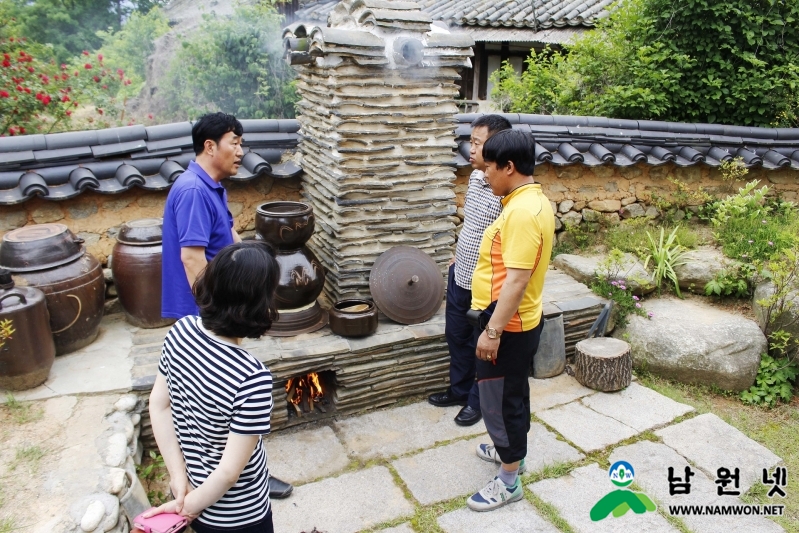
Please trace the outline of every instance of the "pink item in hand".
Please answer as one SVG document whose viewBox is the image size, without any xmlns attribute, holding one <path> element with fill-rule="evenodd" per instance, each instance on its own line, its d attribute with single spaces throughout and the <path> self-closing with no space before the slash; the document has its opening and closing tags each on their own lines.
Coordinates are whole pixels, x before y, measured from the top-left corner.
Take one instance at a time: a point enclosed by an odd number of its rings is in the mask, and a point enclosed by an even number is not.
<svg viewBox="0 0 799 533">
<path fill-rule="evenodd" d="M 153 509 L 150 509 L 134 518 L 134 522 L 133 527 L 140 529 L 144 533 L 175 533 L 188 525 L 187 519 L 178 514 L 170 513 L 163 513 L 147 518 L 142 516 Z"/>
</svg>

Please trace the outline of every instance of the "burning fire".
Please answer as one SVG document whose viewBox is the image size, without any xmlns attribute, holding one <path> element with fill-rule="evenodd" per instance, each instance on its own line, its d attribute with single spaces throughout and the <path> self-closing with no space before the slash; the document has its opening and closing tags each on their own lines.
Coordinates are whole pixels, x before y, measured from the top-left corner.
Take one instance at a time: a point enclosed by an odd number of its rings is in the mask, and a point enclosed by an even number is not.
<svg viewBox="0 0 799 533">
<path fill-rule="evenodd" d="M 315 407 L 323 413 L 326 411 L 322 405 L 324 398 L 324 392 L 318 373 L 312 372 L 304 376 L 291 378 L 286 383 L 285 388 L 287 395 L 287 402 L 294 407 L 297 415 L 301 417 L 303 413 L 311 413 Z"/>
</svg>

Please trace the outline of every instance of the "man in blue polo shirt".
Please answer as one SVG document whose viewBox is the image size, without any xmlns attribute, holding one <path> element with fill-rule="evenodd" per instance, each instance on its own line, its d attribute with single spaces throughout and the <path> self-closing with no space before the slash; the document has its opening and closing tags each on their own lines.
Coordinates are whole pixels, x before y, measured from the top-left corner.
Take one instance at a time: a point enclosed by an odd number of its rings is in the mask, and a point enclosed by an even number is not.
<svg viewBox="0 0 799 533">
<path fill-rule="evenodd" d="M 179 319 L 189 315 L 198 315 L 199 311 L 191 289 L 198 276 L 221 249 L 241 239 L 233 227 L 233 217 L 228 208 L 226 191 L 220 181 L 237 174 L 243 155 L 242 144 L 243 126 L 234 116 L 222 112 L 203 115 L 192 127 L 192 140 L 196 158 L 171 187 L 164 210 L 162 253 L 162 317 Z M 270 498 L 285 498 L 293 491 L 293 486 L 271 476 L 269 484 Z"/>
<path fill-rule="evenodd" d="M 190 163 L 186 171 L 174 182 L 168 195 L 164 213 L 163 231 L 162 286 L 162 316 L 179 319 L 185 316 L 199 314 L 191 289 L 194 282 L 210 260 L 225 246 L 241 240 L 233 226 L 233 218 L 227 206 L 227 193 L 220 181 L 237 173 L 243 154 L 241 146 L 243 130 L 241 123 L 230 114 L 214 113 L 202 116 L 192 127 L 192 138 L 196 159 Z"/>
</svg>

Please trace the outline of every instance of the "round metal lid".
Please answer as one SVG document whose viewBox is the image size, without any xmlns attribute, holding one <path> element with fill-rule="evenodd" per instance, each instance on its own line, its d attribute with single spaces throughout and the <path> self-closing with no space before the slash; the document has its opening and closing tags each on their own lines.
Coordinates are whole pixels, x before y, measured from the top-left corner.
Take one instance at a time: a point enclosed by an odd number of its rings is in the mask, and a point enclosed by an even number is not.
<svg viewBox="0 0 799 533">
<path fill-rule="evenodd" d="M 5 268 L 13 272 L 25 272 L 41 270 L 69 263 L 83 256 L 85 249 L 81 245 L 84 241 L 77 237 L 64 224 L 37 224 L 16 229 L 5 234 L 0 245 L 0 267 Z"/>
<path fill-rule="evenodd" d="M 396 246 L 381 254 L 375 262 L 371 271 L 369 281 L 370 290 L 375 303 L 382 312 L 391 319 L 402 324 L 415 324 L 429 320 L 439 309 L 443 300 L 445 289 L 444 279 L 436 263 L 426 254 L 420 250 L 409 246 Z"/>
<path fill-rule="evenodd" d="M 160 244 L 162 241 L 162 234 L 163 218 L 146 218 L 131 221 L 122 225 L 117 236 L 118 243 L 138 246 Z"/>
</svg>

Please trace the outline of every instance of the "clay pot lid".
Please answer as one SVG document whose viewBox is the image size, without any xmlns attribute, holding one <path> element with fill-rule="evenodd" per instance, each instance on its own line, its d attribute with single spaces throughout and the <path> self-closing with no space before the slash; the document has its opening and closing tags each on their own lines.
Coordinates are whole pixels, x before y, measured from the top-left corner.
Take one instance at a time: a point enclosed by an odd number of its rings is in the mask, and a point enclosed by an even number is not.
<svg viewBox="0 0 799 533">
<path fill-rule="evenodd" d="M 37 224 L 16 229 L 5 234 L 0 245 L 0 268 L 4 268 L 14 272 L 28 272 L 42 270 L 63 265 L 76 260 L 85 254 L 85 249 L 82 245 L 83 239 L 77 237 L 64 224 Z"/>
<path fill-rule="evenodd" d="M 163 218 L 146 218 L 131 221 L 122 225 L 117 236 L 117 241 L 123 244 L 138 246 L 154 245 L 162 243 L 162 234 Z"/>
<path fill-rule="evenodd" d="M 409 246 L 395 246 L 380 255 L 374 264 L 370 274 L 369 283 L 371 293 L 375 303 L 382 312 L 391 319 L 402 324 L 415 324 L 429 320 L 438 310 L 442 304 L 445 288 L 444 279 L 436 263 L 426 254 L 420 250 Z"/>
</svg>

